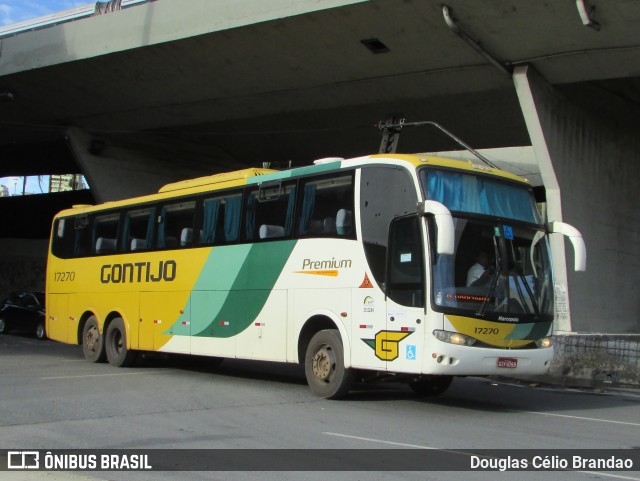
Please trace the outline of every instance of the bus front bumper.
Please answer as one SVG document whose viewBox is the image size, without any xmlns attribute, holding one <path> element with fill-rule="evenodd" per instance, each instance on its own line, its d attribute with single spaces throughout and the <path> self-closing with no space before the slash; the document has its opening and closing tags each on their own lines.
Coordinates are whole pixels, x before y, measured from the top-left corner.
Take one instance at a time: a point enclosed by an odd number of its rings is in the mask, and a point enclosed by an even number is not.
<svg viewBox="0 0 640 481">
<path fill-rule="evenodd" d="M 504 375 L 508 376 L 519 375 L 537 375 L 546 373 L 553 357 L 553 347 L 529 349 L 495 349 L 480 347 L 454 345 L 435 340 L 425 357 L 422 368 L 422 374 L 457 375 Z"/>
</svg>

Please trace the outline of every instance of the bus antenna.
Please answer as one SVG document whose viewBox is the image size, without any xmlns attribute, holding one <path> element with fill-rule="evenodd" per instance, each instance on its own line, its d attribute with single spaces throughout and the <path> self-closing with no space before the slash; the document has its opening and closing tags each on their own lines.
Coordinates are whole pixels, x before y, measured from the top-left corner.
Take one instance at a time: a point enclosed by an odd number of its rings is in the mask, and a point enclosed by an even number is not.
<svg viewBox="0 0 640 481">
<path fill-rule="evenodd" d="M 403 127 L 415 127 L 430 126 L 435 127 L 468 151 L 484 163 L 493 168 L 500 169 L 491 162 L 483 155 L 459 138 L 436 122 L 432 121 L 407 122 L 405 118 L 403 118 L 398 115 L 389 115 L 385 120 L 378 123 L 378 128 L 383 131 L 382 139 L 379 151 L 380 154 L 395 153 L 399 139 L 400 133 Z"/>
</svg>

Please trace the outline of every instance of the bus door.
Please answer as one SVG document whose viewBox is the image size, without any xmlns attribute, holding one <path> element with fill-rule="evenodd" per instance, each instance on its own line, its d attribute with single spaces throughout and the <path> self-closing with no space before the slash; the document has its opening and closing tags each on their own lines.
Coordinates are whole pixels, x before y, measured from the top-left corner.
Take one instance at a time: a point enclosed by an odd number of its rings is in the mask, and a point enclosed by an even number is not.
<svg viewBox="0 0 640 481">
<path fill-rule="evenodd" d="M 387 284 L 387 299 L 386 308 L 387 314 L 386 333 L 379 343 L 380 354 L 387 362 L 387 370 L 394 372 L 421 372 L 421 360 L 424 356 L 425 303 L 425 283 L 424 244 L 420 218 L 415 214 L 394 219 L 390 225 L 389 236 L 386 280 Z"/>
<path fill-rule="evenodd" d="M 138 336 L 139 350 L 160 350 L 178 353 L 190 353 L 191 318 L 189 296 L 187 292 L 177 291 L 179 292 L 140 292 L 140 314 Z"/>
</svg>

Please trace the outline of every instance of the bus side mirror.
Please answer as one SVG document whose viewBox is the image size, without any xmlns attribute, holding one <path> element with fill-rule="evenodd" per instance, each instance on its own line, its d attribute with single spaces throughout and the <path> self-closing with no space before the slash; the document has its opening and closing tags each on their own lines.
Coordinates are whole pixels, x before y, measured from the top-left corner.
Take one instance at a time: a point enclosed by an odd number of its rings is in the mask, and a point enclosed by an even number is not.
<svg viewBox="0 0 640 481">
<path fill-rule="evenodd" d="M 561 221 L 554 221 L 549 224 L 549 233 L 559 233 L 568 237 L 572 244 L 574 251 L 574 267 L 575 271 L 586 271 L 586 248 L 582 234 L 574 227 Z"/>
<path fill-rule="evenodd" d="M 422 216 L 431 214 L 434 218 L 437 228 L 437 241 L 436 246 L 437 254 L 441 254 L 453 255 L 455 250 L 455 230 L 452 216 L 450 211 L 442 204 L 436 201 L 430 200 L 418 203 L 418 213 Z"/>
</svg>

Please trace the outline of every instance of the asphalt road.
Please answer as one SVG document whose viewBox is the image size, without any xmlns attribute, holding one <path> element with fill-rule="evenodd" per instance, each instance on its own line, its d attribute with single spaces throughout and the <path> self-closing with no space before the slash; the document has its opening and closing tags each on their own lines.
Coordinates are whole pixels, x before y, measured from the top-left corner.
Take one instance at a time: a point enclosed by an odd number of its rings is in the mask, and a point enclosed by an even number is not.
<svg viewBox="0 0 640 481">
<path fill-rule="evenodd" d="M 255 449 L 376 449 L 437 448 L 467 452 L 479 449 L 595 449 L 640 448 L 640 392 L 631 390 L 600 393 L 496 382 L 480 378 L 456 379 L 450 389 L 438 399 L 421 399 L 402 384 L 358 386 L 345 401 L 329 401 L 315 398 L 306 386 L 302 369 L 298 366 L 230 360 L 217 367 L 203 359 L 183 360 L 164 357 L 147 358 L 132 368 L 120 369 L 84 361 L 80 347 L 16 336 L 0 335 L 0 449 L 212 449 L 216 448 Z M 429 480 L 496 479 L 560 479 L 575 480 L 640 479 L 640 472 L 606 472 L 587 470 L 580 472 L 520 472 L 516 473 L 464 472 L 164 472 L 0 473 L 0 480 L 71 480 L 246 479 Z"/>
</svg>

